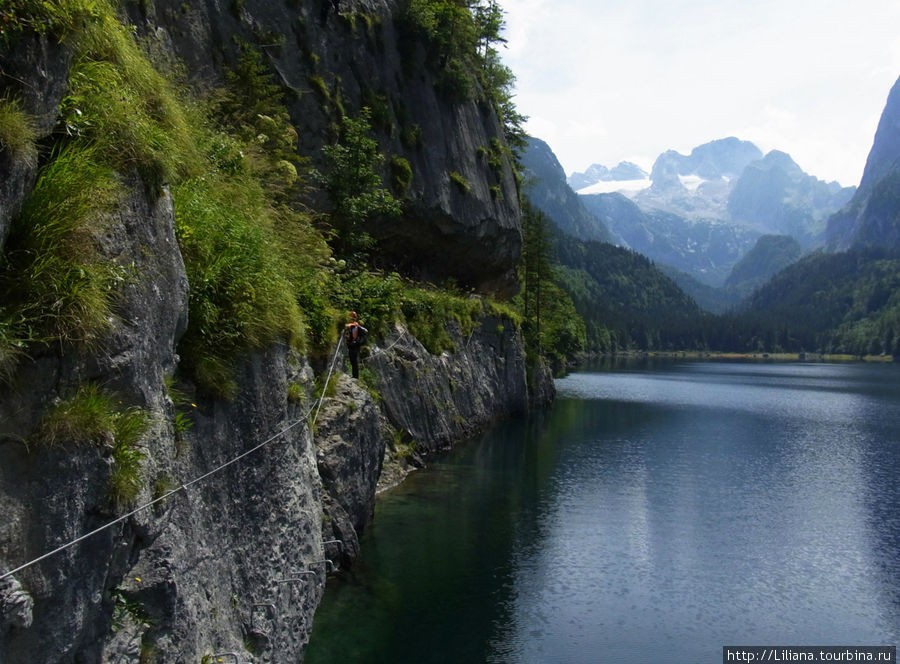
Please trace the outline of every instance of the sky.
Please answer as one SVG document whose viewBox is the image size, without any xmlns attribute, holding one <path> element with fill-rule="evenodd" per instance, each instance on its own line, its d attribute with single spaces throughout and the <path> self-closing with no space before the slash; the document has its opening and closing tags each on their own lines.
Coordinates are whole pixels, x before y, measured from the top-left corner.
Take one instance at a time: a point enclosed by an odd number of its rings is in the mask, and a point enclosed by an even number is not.
<svg viewBox="0 0 900 664">
<path fill-rule="evenodd" d="M 696 145 L 731 136 L 754 142 L 763 152 L 776 149 L 789 153 L 805 172 L 846 186 L 858 185 L 888 93 L 900 75 L 900 0 L 500 0 L 506 19 L 506 47 L 499 50 L 516 77 L 515 102 L 519 112 L 529 117 L 525 130 L 549 144 L 568 175 L 596 163 L 611 167 L 626 159 L 649 171 L 656 156 L 670 148 L 687 155 Z"/>
</svg>

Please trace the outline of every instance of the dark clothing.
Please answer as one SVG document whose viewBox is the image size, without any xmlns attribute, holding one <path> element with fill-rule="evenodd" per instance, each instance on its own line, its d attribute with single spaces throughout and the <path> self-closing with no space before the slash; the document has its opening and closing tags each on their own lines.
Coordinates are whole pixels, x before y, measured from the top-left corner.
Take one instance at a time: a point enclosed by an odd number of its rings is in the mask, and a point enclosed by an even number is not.
<svg viewBox="0 0 900 664">
<path fill-rule="evenodd" d="M 351 365 L 352 373 L 353 378 L 359 379 L 359 351 L 365 341 L 368 330 L 356 322 L 352 322 L 345 325 L 344 337 L 348 347 L 348 353 Z"/>
<path fill-rule="evenodd" d="M 359 346 L 349 346 L 349 358 L 351 366 L 352 376 L 354 379 L 358 379 L 359 375 Z"/>
</svg>

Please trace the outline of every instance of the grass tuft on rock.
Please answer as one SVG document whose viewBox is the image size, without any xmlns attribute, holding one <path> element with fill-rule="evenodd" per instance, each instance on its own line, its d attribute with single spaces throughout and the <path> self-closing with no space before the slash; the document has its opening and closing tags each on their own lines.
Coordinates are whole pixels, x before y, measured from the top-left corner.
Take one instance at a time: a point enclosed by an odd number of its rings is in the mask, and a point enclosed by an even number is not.
<svg viewBox="0 0 900 664">
<path fill-rule="evenodd" d="M 79 344 L 94 348 L 112 323 L 116 288 L 123 279 L 122 270 L 100 256 L 96 238 L 106 225 L 108 213 L 119 199 L 122 190 L 111 169 L 101 164 L 93 147 L 72 146 L 62 150 L 39 174 L 35 188 L 13 224 L 0 264 L 0 365 L 9 374 L 13 362 L 36 343 Z"/>
<path fill-rule="evenodd" d="M 143 485 L 140 474 L 140 464 L 145 455 L 136 447 L 147 428 L 149 419 L 145 410 L 132 407 L 125 407 L 111 394 L 94 383 L 85 383 L 74 394 L 54 404 L 45 414 L 31 438 L 31 442 L 44 446 L 93 446 L 108 450 L 113 462 L 109 480 L 110 496 L 119 507 L 132 503 L 137 497 Z"/>
<path fill-rule="evenodd" d="M 8 151 L 14 159 L 19 160 L 34 168 L 37 162 L 37 150 L 35 146 L 37 138 L 37 130 L 34 118 L 24 112 L 19 101 L 9 97 L 0 98 L 0 151 Z"/>
</svg>

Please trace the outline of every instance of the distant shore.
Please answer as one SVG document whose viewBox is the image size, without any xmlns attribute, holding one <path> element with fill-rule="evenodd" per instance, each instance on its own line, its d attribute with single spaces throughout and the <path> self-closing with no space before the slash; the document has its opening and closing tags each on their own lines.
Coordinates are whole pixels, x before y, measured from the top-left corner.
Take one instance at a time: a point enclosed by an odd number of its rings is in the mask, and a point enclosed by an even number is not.
<svg viewBox="0 0 900 664">
<path fill-rule="evenodd" d="M 890 355 L 863 355 L 808 353 L 748 353 L 705 351 L 626 351 L 605 355 L 609 357 L 650 357 L 722 360 L 750 360 L 783 361 L 836 362 L 866 362 L 889 363 L 894 362 L 894 357 Z"/>
</svg>

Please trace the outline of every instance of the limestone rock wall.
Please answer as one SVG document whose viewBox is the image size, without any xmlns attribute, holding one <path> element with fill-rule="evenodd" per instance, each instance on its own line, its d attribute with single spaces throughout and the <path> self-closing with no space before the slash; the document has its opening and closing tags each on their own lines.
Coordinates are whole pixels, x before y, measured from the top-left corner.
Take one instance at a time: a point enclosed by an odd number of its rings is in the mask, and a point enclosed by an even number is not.
<svg viewBox="0 0 900 664">
<path fill-rule="evenodd" d="M 473 436 L 498 419 L 524 413 L 529 407 L 524 354 L 521 340 L 511 322 L 486 316 L 470 335 L 465 337 L 453 322 L 450 330 L 457 352 L 431 355 L 407 329 L 399 327 L 385 340 L 384 349 L 375 346 L 364 361 L 376 374 L 385 412 L 392 425 L 416 442 L 417 449 L 426 454 L 447 448 L 456 441 Z"/>
<path fill-rule="evenodd" d="M 87 445 L 37 446 L 29 442 L 41 415 L 80 384 L 94 382 L 148 413 L 150 426 L 140 442 L 142 488 L 135 505 L 166 495 L 165 499 L 0 583 L 0 662 L 196 662 L 209 655 L 233 652 L 253 662 L 300 662 L 327 574 L 358 556 L 358 535 L 369 523 L 385 456 L 400 441 L 416 444 L 415 456 L 431 453 L 483 430 L 497 419 L 523 412 L 529 407 L 522 342 L 512 322 L 486 316 L 468 337 L 451 327 L 457 352 L 431 355 L 404 327 L 373 343 L 363 361 L 375 377 L 374 394 L 339 370 L 335 392 L 315 411 L 313 373 L 307 361 L 281 344 L 246 358 L 239 370 L 239 393 L 232 402 L 204 401 L 183 408 L 194 426 L 176 433 L 176 409 L 163 380 L 177 365 L 176 343 L 186 324 L 188 285 L 174 235 L 174 218 L 169 193 L 152 194 L 136 178 L 98 243 L 105 256 L 130 267 L 132 276 L 123 287 L 118 317 L 102 350 L 52 350 L 23 364 L 14 382 L 0 389 L 0 569 L 9 570 L 116 519 L 128 510 L 110 500 L 109 479 L 114 466 L 109 448 Z M 290 384 L 305 386 L 305 399 L 288 399 Z"/>
<path fill-rule="evenodd" d="M 513 271 L 521 250 L 517 186 L 509 158 L 501 154 L 502 168 L 491 168 L 487 154 L 493 141 L 503 140 L 503 130 L 490 103 L 473 100 L 454 100 L 436 88 L 436 73 L 426 65 L 424 46 L 403 32 L 403 2 L 396 0 L 339 0 L 340 13 L 333 11 L 331 0 L 297 3 L 262 0 L 182 2 L 178 0 L 126 3 L 131 21 L 163 52 L 183 64 L 193 83 L 203 89 L 223 84 L 225 71 L 236 63 L 239 39 L 259 50 L 290 93 L 285 100 L 299 134 L 300 152 L 318 163 L 322 146 L 335 140 L 342 111 L 354 115 L 364 105 L 374 111 L 372 125 L 387 161 L 397 157 L 408 160 L 414 174 L 405 198 L 404 214 L 375 230 L 383 252 L 391 257 L 392 264 L 416 275 L 439 280 L 451 277 L 462 283 L 497 291 L 510 291 L 514 280 Z M 467 192 L 450 177 L 453 172 L 468 184 Z M 383 182 L 391 183 L 389 163 L 384 164 Z"/>
<path fill-rule="evenodd" d="M 300 662 L 328 571 L 350 564 L 358 553 L 358 535 L 370 520 L 384 461 L 405 444 L 411 461 L 452 444 L 529 407 L 522 343 L 511 322 L 487 317 L 469 337 L 451 329 L 457 352 L 433 356 L 402 327 L 372 344 L 366 362 L 377 382 L 370 392 L 343 374 L 318 413 L 314 413 L 314 374 L 307 360 L 281 343 L 247 356 L 238 369 L 238 392 L 234 400 L 175 403 L 165 381 L 177 368 L 176 344 L 187 325 L 188 280 L 174 234 L 175 221 L 171 197 L 128 173 L 121 174 L 128 192 L 96 241 L 102 255 L 128 270 L 110 332 L 99 348 L 47 347 L 21 363 L 13 380 L 0 384 L 0 574 L 120 519 L 76 544 L 0 581 L 0 664 L 193 663 L 220 653 L 236 653 L 243 662 Z M 499 170 L 488 166 L 482 150 L 503 133 L 492 109 L 476 102 L 447 102 L 421 66 L 422 44 L 401 44 L 397 2 L 341 0 L 341 16 L 327 10 L 331 3 L 148 0 L 122 4 L 138 32 L 163 60 L 182 63 L 198 90 L 222 84 L 226 67 L 236 59 L 235 36 L 259 47 L 294 97 L 287 100 L 306 155 L 331 140 L 338 104 L 353 109 L 382 98 L 390 122 L 379 129 L 381 151 L 408 159 L 414 172 L 403 219 L 378 230 L 380 239 L 407 271 L 502 290 L 509 287 L 521 243 L 515 181 L 508 162 Z M 117 468 L 109 444 L 34 444 L 34 433 L 46 412 L 88 383 L 147 413 L 148 427 L 138 441 L 140 492 L 130 505 L 117 504 L 110 496 L 110 478 Z M 71 61 L 67 46 L 34 34 L 19 42 L 14 53 L 0 53 L 0 94 L 20 98 L 43 140 L 54 131 Z M 37 162 L 0 150 L 0 249 L 13 219 L 33 186 Z M 422 139 L 414 146 L 403 140 L 404 130 L 418 128 Z M 449 179 L 453 171 L 471 184 L 467 192 Z"/>
<path fill-rule="evenodd" d="M 15 51 L 7 53 L 0 49 L 0 98 L 17 99 L 21 104 L 21 110 L 33 118 L 38 138 L 47 137 L 56 123 L 58 108 L 67 86 L 71 54 L 69 49 L 46 35 L 26 34 Z M 5 149 L 0 149 L 0 251 L 4 246 L 12 218 L 16 215 L 33 185 L 37 163 L 37 155 L 19 155 Z"/>
<path fill-rule="evenodd" d="M 239 372 L 240 391 L 232 402 L 201 402 L 188 409 L 192 427 L 176 434 L 174 406 L 163 381 L 176 367 L 175 343 L 186 325 L 188 284 L 174 235 L 174 220 L 169 195 L 155 196 L 137 180 L 98 242 L 104 255 L 131 269 L 111 333 L 101 349 L 49 351 L 23 364 L 15 380 L 0 389 L 0 570 L 9 570 L 126 515 L 131 506 L 117 505 L 110 497 L 110 477 L 115 465 L 108 445 L 35 444 L 33 433 L 43 414 L 80 385 L 94 383 L 148 414 L 149 427 L 139 441 L 141 492 L 133 504 L 142 506 L 163 495 L 167 498 L 0 582 L 0 662 L 193 662 L 220 652 L 253 652 L 259 661 L 298 662 L 329 570 L 322 535 L 322 492 L 307 417 L 312 399 L 312 369 L 282 344 L 247 358 Z M 306 402 L 296 403 L 287 399 L 289 382 L 308 386 Z M 240 458 L 265 440 L 272 442 Z"/>
</svg>

